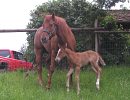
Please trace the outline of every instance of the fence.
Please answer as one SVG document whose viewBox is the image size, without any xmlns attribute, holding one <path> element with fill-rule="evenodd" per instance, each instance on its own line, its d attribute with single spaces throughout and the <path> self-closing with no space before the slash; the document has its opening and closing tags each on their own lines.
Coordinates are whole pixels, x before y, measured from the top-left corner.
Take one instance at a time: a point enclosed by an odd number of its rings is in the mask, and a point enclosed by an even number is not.
<svg viewBox="0 0 130 100">
<path fill-rule="evenodd" d="M 118 31 L 120 32 L 116 31 L 92 31 L 94 32 L 89 32 L 85 33 L 87 34 L 86 36 L 86 40 L 84 39 L 85 42 L 82 48 L 85 46 L 87 47 L 83 50 L 87 49 L 85 50 L 91 49 L 99 52 L 103 57 L 107 64 L 119 65 L 121 64 L 130 65 L 130 36 L 129 31 Z"/>
<path fill-rule="evenodd" d="M 130 31 L 105 31 L 104 28 L 100 27 L 96 27 L 96 23 L 95 25 L 95 28 L 72 28 L 73 33 L 74 31 L 75 37 L 78 33 L 78 37 L 76 37 L 76 40 L 79 41 L 79 37 L 83 37 L 83 44 L 82 41 L 78 45 L 77 43 L 77 48 L 81 48 L 82 51 L 90 49 L 94 50 L 100 53 L 108 64 L 128 64 L 129 66 L 130 62 L 130 45 L 129 47 L 130 39 Z M 15 32 L 34 32 L 38 29 L 11 29 L 5 30 L 7 29 L 2 29 L 1 28 L 0 33 Z M 85 37 L 84 35 L 85 33 Z"/>
</svg>

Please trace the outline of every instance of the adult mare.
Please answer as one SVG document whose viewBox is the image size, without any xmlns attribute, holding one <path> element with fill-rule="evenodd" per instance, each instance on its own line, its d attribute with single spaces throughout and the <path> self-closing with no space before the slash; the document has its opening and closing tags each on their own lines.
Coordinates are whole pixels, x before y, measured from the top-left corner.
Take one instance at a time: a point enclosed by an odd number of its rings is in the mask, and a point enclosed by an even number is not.
<svg viewBox="0 0 130 100">
<path fill-rule="evenodd" d="M 45 42 L 44 43 L 44 38 L 49 34 L 44 30 L 45 29 L 41 26 L 36 32 L 34 39 L 34 46 L 35 58 L 35 62 L 37 67 L 38 75 L 38 81 L 41 86 L 43 86 L 42 71 L 42 61 L 45 60 L 47 63 L 48 72 L 50 72 L 50 67 L 52 71 L 53 69 L 54 71 L 55 65 L 55 59 L 58 48 L 57 42 L 58 44 L 57 37 L 56 35 L 49 40 Z M 48 83 L 47 88 L 50 88 L 51 80 L 50 76 L 49 78 L 48 76 Z M 43 55 L 46 51 L 48 54 L 47 58 L 46 59 L 43 59 Z"/>
<path fill-rule="evenodd" d="M 75 51 L 76 47 L 76 42 L 75 37 L 71 30 L 71 29 L 68 25 L 66 21 L 61 17 L 55 16 L 55 14 L 51 14 L 53 15 L 46 15 L 44 18 L 43 28 L 45 29 L 44 31 L 48 34 L 43 40 L 43 42 L 45 42 L 51 39 L 53 38 L 51 37 L 57 36 L 58 42 L 58 43 L 61 47 L 66 45 L 66 43 L 68 44 L 68 48 L 72 50 L 73 51 Z M 51 79 L 54 69 L 51 65 L 50 68 L 49 76 L 50 78 Z M 69 68 L 72 68 L 73 66 L 73 65 L 70 61 L 69 63 Z M 70 79 L 71 81 L 72 83 L 72 74 Z"/>
</svg>

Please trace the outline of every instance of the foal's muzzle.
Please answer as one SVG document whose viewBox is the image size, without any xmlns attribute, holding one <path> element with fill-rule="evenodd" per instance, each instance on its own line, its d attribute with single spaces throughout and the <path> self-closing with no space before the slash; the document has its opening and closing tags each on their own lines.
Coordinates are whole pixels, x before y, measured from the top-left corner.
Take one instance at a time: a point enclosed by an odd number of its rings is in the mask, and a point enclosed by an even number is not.
<svg viewBox="0 0 130 100">
<path fill-rule="evenodd" d="M 56 56 L 55 61 L 59 63 L 61 59 L 58 57 L 57 58 Z"/>
</svg>

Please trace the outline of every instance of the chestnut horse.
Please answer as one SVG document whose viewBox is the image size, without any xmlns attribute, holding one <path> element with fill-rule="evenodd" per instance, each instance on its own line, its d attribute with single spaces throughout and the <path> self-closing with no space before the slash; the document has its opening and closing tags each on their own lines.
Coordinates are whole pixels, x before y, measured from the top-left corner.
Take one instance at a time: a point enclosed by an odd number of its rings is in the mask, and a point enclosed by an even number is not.
<svg viewBox="0 0 130 100">
<path fill-rule="evenodd" d="M 67 25 L 66 21 L 62 18 L 54 15 L 55 14 L 50 15 L 46 15 L 44 18 L 43 28 L 45 29 L 44 31 L 49 35 L 47 36 L 42 40 L 45 42 L 52 38 L 52 37 L 56 35 L 58 40 L 58 44 L 61 46 L 63 46 L 67 43 L 68 44 L 68 48 L 72 50 L 73 51 L 75 51 L 76 46 L 76 42 L 75 37 L 71 30 L 71 28 Z M 52 75 L 52 74 L 54 70 L 52 66 L 50 68 L 49 76 L 51 79 Z M 69 68 L 72 68 L 73 66 L 73 65 L 70 61 L 69 63 Z M 72 80 L 72 74 L 71 76 L 71 82 Z"/>
<path fill-rule="evenodd" d="M 76 70 L 75 76 L 77 83 L 77 94 L 79 94 L 80 90 L 79 82 L 79 78 L 80 68 L 83 66 L 88 64 L 89 63 L 90 63 L 92 68 L 96 74 L 97 81 L 96 82 L 96 86 L 99 91 L 100 86 L 99 88 L 100 79 L 101 69 L 99 65 L 99 63 L 100 61 L 100 64 L 105 65 L 106 65 L 104 61 L 98 53 L 91 50 L 90 50 L 83 52 L 75 52 L 67 48 L 60 48 L 58 51 L 57 55 L 55 59 L 55 60 L 59 62 L 63 57 L 67 56 L 67 59 L 71 61 L 75 66 L 76 64 L 76 68 L 75 72 Z M 67 80 L 66 84 L 67 88 L 67 91 L 69 91 L 69 81 L 70 75 L 74 70 L 72 67 L 67 74 Z"/>
<path fill-rule="evenodd" d="M 52 68 L 53 68 L 54 71 L 55 65 L 55 60 L 54 60 L 56 56 L 57 50 L 58 52 L 58 47 L 57 42 L 58 44 L 57 40 L 57 36 L 55 36 L 49 40 L 48 41 L 47 40 L 45 44 L 44 39 L 48 34 L 44 30 L 43 26 L 42 28 L 41 26 L 36 32 L 34 39 L 34 47 L 35 57 L 35 61 L 38 71 L 38 81 L 41 86 L 43 85 L 42 74 L 42 67 L 43 55 L 46 51 L 48 53 L 48 57 L 45 59 L 48 65 L 47 68 L 48 66 L 48 72 L 51 72 L 49 71 L 51 67 Z M 50 88 L 51 83 L 51 79 L 52 78 L 48 77 L 48 84 L 47 88 Z"/>
</svg>

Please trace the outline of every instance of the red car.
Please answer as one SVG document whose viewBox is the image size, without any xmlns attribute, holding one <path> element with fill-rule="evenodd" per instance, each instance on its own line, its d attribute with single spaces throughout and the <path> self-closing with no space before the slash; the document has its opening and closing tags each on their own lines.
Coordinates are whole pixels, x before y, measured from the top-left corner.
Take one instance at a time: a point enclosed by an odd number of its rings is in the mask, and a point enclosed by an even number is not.
<svg viewBox="0 0 130 100">
<path fill-rule="evenodd" d="M 27 62 L 23 57 L 23 54 L 19 52 L 13 50 L 5 49 L 0 49 L 0 69 L 4 69 L 10 71 L 14 71 L 18 69 L 28 70 L 32 69 L 33 65 L 31 62 Z"/>
</svg>

